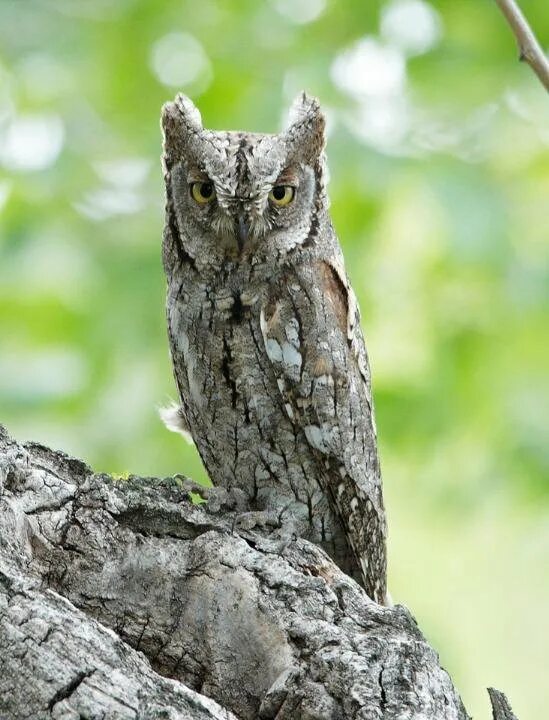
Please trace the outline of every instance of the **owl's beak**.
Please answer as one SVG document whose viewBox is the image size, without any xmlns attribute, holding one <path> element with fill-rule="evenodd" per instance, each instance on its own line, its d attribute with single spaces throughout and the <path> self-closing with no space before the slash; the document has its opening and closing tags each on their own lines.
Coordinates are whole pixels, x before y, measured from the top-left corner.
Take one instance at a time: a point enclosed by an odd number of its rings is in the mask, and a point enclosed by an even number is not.
<svg viewBox="0 0 549 720">
<path fill-rule="evenodd" d="M 249 235 L 249 229 L 250 225 L 246 218 L 244 214 L 240 213 L 238 217 L 238 229 L 237 236 L 239 251 L 241 251 L 246 243 Z"/>
</svg>

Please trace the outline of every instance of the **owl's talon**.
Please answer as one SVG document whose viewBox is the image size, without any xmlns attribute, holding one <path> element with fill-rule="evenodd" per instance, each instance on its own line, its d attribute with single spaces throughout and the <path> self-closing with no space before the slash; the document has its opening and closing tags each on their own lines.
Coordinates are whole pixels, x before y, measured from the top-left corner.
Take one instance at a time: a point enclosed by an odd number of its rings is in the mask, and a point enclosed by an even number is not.
<svg viewBox="0 0 549 720">
<path fill-rule="evenodd" d="M 181 487 L 184 493 L 189 497 L 198 496 L 198 502 L 202 502 L 207 505 L 208 512 L 217 513 L 223 510 L 235 510 L 240 511 L 247 506 L 247 500 L 245 494 L 240 490 L 236 488 L 229 489 L 219 486 L 205 486 L 195 482 L 179 474 L 172 476 L 181 481 Z"/>
<path fill-rule="evenodd" d="M 279 513 L 264 510 L 262 511 L 249 511 L 238 514 L 234 519 L 232 529 L 233 533 L 252 536 L 257 548 L 266 553 L 281 555 L 291 542 L 296 542 L 300 535 L 293 519 L 282 518 Z M 259 536 L 254 531 L 259 531 Z"/>
<path fill-rule="evenodd" d="M 275 528 L 280 527 L 280 522 L 277 515 L 271 511 L 246 511 L 236 515 L 233 521 L 232 528 L 232 533 L 238 533 L 240 530 L 245 532 L 257 528 L 264 529 L 269 526 Z"/>
</svg>

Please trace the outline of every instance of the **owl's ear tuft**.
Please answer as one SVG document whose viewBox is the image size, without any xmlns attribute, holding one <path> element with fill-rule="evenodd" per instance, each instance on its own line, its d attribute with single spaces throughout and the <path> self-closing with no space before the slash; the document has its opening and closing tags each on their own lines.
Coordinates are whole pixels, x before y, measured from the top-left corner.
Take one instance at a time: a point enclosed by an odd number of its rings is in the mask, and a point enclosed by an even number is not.
<svg viewBox="0 0 549 720">
<path fill-rule="evenodd" d="M 164 142 L 164 155 L 167 162 L 179 160 L 186 149 L 203 129 L 200 112 L 188 97 L 178 94 L 173 102 L 166 102 L 162 108 L 161 120 Z"/>
<path fill-rule="evenodd" d="M 294 101 L 290 109 L 287 129 L 284 134 L 286 142 L 290 151 L 296 154 L 301 154 L 306 162 L 316 161 L 320 157 L 325 144 L 325 126 L 326 122 L 317 99 L 302 92 Z"/>
</svg>

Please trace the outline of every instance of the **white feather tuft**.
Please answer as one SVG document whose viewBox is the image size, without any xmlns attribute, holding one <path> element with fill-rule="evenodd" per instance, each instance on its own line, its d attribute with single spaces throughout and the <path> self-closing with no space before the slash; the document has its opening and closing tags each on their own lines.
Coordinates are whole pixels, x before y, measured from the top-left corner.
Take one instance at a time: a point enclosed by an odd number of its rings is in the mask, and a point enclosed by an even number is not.
<svg viewBox="0 0 549 720">
<path fill-rule="evenodd" d="M 168 430 L 178 433 L 190 444 L 193 444 L 193 440 L 189 431 L 189 427 L 181 406 L 174 402 L 169 405 L 170 406 L 158 408 L 159 415 Z"/>
</svg>

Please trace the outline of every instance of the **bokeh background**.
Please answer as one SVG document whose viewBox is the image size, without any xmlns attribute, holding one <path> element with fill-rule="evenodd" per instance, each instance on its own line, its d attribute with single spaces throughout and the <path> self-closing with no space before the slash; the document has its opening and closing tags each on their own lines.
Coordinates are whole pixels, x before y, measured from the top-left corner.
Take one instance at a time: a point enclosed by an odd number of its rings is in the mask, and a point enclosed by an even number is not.
<svg viewBox="0 0 549 720">
<path fill-rule="evenodd" d="M 549 510 L 548 375 L 549 105 L 547 96 L 528 66 L 519 64 L 513 38 L 494 2 L 474 0 L 336 2 L 332 0 L 115 0 L 0 0 L 0 419 L 17 438 L 38 440 L 80 456 L 100 471 L 162 475 L 183 472 L 195 478 L 206 478 L 195 450 L 162 428 L 155 408 L 174 395 L 164 322 L 164 281 L 159 260 L 163 211 L 159 122 L 160 105 L 182 89 L 198 103 L 208 127 L 276 132 L 294 95 L 303 88 L 320 97 L 329 117 L 329 155 L 333 215 L 361 307 L 373 372 L 379 436 L 390 526 L 390 586 L 394 599 L 409 606 L 454 679 L 473 717 L 488 718 L 487 684 L 506 690 L 520 720 L 546 718 L 549 701 Z M 524 9 L 545 46 L 549 45 L 549 11 L 544 1 L 523 0 Z"/>
</svg>

